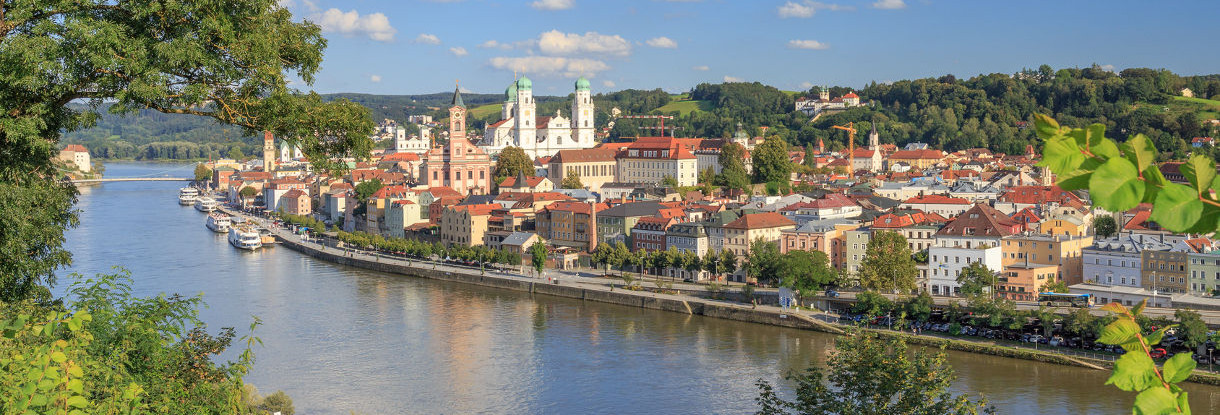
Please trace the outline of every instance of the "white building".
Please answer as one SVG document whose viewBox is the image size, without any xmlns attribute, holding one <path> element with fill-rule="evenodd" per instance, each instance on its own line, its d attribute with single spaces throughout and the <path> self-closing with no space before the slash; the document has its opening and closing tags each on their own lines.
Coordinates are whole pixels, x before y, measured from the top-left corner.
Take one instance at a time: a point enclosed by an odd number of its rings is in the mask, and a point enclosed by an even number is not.
<svg viewBox="0 0 1220 415">
<path fill-rule="evenodd" d="M 933 244 L 929 249 L 929 273 L 927 287 L 921 287 L 933 295 L 960 295 L 960 285 L 956 280 L 962 269 L 975 262 L 979 262 L 996 273 L 1003 269 L 1003 255 L 1000 241 L 1003 237 L 1016 233 L 1020 224 L 990 206 L 979 204 L 963 213 L 936 233 Z"/>
<path fill-rule="evenodd" d="M 396 200 L 389 204 L 388 208 L 385 213 L 385 224 L 387 231 L 387 236 L 399 238 L 405 237 L 404 229 L 418 223 L 427 221 L 421 218 L 421 205 L 408 200 Z"/>
<path fill-rule="evenodd" d="M 593 148 L 596 144 L 594 130 L 595 113 L 588 80 L 581 76 L 575 83 L 575 97 L 572 103 L 571 119 L 563 117 L 558 111 L 552 116 L 543 116 L 536 111 L 536 104 L 532 95 L 532 81 L 524 76 L 514 82 L 507 88 L 500 121 L 488 125 L 478 146 L 489 154 L 495 154 L 509 146 L 521 147 L 531 158 L 551 156 L 560 150 Z"/>
<path fill-rule="evenodd" d="M 643 137 L 625 148 L 617 157 L 618 181 L 626 183 L 644 183 L 659 184 L 667 177 L 673 178 L 679 186 L 692 186 L 697 184 L 697 159 L 680 142 L 670 137 Z"/>
</svg>

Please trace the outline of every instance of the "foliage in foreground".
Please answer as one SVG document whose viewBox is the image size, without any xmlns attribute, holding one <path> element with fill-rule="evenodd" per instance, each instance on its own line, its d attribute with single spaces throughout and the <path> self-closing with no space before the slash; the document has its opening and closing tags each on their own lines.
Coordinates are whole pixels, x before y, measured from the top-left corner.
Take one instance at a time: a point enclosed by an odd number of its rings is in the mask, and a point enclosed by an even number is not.
<svg viewBox="0 0 1220 415">
<path fill-rule="evenodd" d="M 251 347 L 262 342 L 253 337 L 241 337 L 245 345 L 236 362 L 217 364 L 214 359 L 226 350 L 235 338 L 234 328 L 223 328 L 215 335 L 208 333 L 197 315 L 202 302 L 200 297 L 185 298 L 177 295 L 140 298 L 132 296 L 129 273 L 123 272 L 75 282 L 70 290 L 73 301 L 65 308 L 44 306 L 30 300 L 0 304 L 0 387 L 0 413 L 109 413 L 156 413 L 229 414 L 266 413 L 247 406 L 243 396 L 243 377 L 248 371 L 254 359 Z M 291 407 L 282 404 L 287 396 L 279 396 L 280 407 Z M 250 330 L 259 324 L 256 319 Z"/>
<path fill-rule="evenodd" d="M 1133 410 L 1134 414 L 1191 414 L 1186 392 L 1176 385 L 1187 379 L 1197 365 L 1189 353 L 1180 353 L 1169 358 L 1159 370 L 1150 355 L 1152 347 L 1159 343 L 1167 331 L 1177 325 L 1168 325 L 1160 328 L 1149 335 L 1143 335 L 1137 321 L 1146 304 L 1142 301 L 1131 310 L 1117 303 L 1107 304 L 1101 308 L 1114 313 L 1118 318 L 1103 329 L 1099 342 L 1123 347 L 1127 352 L 1115 362 L 1111 377 L 1105 382 L 1127 392 L 1137 392 Z"/>
<path fill-rule="evenodd" d="M 791 374 L 786 377 L 796 384 L 794 400 L 789 401 L 778 396 L 772 385 L 761 379 L 756 382 L 761 394 L 755 399 L 759 406 L 758 415 L 813 414 L 965 414 L 994 413 L 994 408 L 988 405 L 985 398 L 975 401 L 964 395 L 954 396 L 947 390 L 955 376 L 951 367 L 946 363 L 943 351 L 931 353 L 918 349 L 910 349 L 902 339 L 881 339 L 867 332 L 854 332 L 836 339 L 836 349 L 827 362 L 827 368 L 812 367 L 800 374 Z"/>
</svg>

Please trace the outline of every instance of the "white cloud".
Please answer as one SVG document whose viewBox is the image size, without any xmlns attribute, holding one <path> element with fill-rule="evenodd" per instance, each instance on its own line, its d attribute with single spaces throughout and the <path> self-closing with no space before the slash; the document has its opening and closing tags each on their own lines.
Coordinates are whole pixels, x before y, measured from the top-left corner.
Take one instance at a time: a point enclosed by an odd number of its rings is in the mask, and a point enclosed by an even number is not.
<svg viewBox="0 0 1220 415">
<path fill-rule="evenodd" d="M 745 81 L 741 78 L 727 75 L 723 77 L 723 81 L 726 82 L 743 82 Z"/>
<path fill-rule="evenodd" d="M 806 81 L 799 84 L 800 89 L 805 90 L 807 90 L 813 87 L 815 85 L 811 82 Z"/>
<path fill-rule="evenodd" d="M 389 22 L 387 17 L 382 13 L 373 13 L 362 16 L 355 10 L 344 12 L 335 8 L 331 8 L 320 14 L 316 14 L 311 18 L 326 32 L 334 32 L 349 36 L 354 35 L 367 35 L 371 40 L 387 42 L 392 41 L 397 31 Z M 307 6 L 313 3 L 305 1 Z"/>
<path fill-rule="evenodd" d="M 525 57 L 494 57 L 488 63 L 494 68 L 515 71 L 532 75 L 574 77 L 585 75 L 592 77 L 598 73 L 611 69 L 605 62 L 593 59 L 556 57 L 550 56 L 527 56 Z"/>
<path fill-rule="evenodd" d="M 377 75 L 375 74 L 370 76 L 370 81 L 376 83 L 381 82 L 382 78 L 380 75 Z"/>
<path fill-rule="evenodd" d="M 694 66 L 693 65 L 692 70 L 699 71 L 706 71 L 710 70 L 709 66 L 705 65 L 697 65 L 699 66 Z"/>
<path fill-rule="evenodd" d="M 448 50 L 456 56 L 460 57 L 468 55 L 468 51 L 463 47 L 458 46 L 460 47 L 452 47 Z"/>
<path fill-rule="evenodd" d="M 415 43 L 428 44 L 436 45 L 441 43 L 441 40 L 435 35 L 431 34 L 421 33 L 416 37 L 414 41 Z"/>
<path fill-rule="evenodd" d="M 1105 65 L 1101 65 L 1100 68 L 1106 71 L 1113 72 L 1115 72 L 1115 66 L 1111 64 L 1107 64 Z"/>
<path fill-rule="evenodd" d="M 562 10 L 571 9 L 574 5 L 572 0 L 538 0 L 531 3 L 531 7 L 540 10 Z"/>
<path fill-rule="evenodd" d="M 905 4 L 904 0 L 880 0 L 872 4 L 872 8 L 883 9 L 901 9 L 906 8 L 907 5 Z"/>
<path fill-rule="evenodd" d="M 604 80 L 602 83 L 603 86 L 608 88 L 612 88 L 616 86 L 616 83 L 610 80 Z"/>
<path fill-rule="evenodd" d="M 647 45 L 658 48 L 666 48 L 673 49 L 678 47 L 677 43 L 673 40 L 667 37 L 662 36 L 645 41 Z"/>
<path fill-rule="evenodd" d="M 618 35 L 604 35 L 594 32 L 588 32 L 583 35 L 572 33 L 564 33 L 557 30 L 541 33 L 538 43 L 539 50 L 544 54 L 553 55 L 569 55 L 581 53 L 614 55 L 619 56 L 629 55 L 631 51 L 631 43 Z"/>
<path fill-rule="evenodd" d="M 782 18 L 807 18 L 811 17 L 819 10 L 842 11 L 850 11 L 855 9 L 854 7 L 835 4 L 830 4 L 809 0 L 805 0 L 800 3 L 789 1 L 777 8 L 777 14 Z"/>
<path fill-rule="evenodd" d="M 829 49 L 829 45 L 815 40 L 790 40 L 788 43 L 788 47 L 794 49 L 821 50 Z"/>
</svg>

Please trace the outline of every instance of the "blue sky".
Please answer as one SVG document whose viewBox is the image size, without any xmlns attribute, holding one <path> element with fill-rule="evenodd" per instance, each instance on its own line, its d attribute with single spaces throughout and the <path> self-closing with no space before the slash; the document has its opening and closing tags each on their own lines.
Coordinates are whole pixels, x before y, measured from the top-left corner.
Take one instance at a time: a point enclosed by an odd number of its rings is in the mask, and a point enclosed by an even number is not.
<svg viewBox="0 0 1220 415">
<path fill-rule="evenodd" d="M 1204 1 L 1156 2 L 1115 1 L 1111 2 L 894 0 L 830 1 L 633 0 L 613 1 L 571 0 L 280 0 L 293 14 L 321 25 L 330 45 L 313 89 L 323 93 L 346 92 L 409 94 L 450 91 L 456 78 L 465 90 L 483 93 L 502 93 L 517 71 L 533 78 L 536 94 L 566 95 L 579 74 L 590 78 L 595 93 L 631 88 L 684 92 L 700 82 L 757 81 L 788 90 L 803 90 L 814 84 L 861 87 L 871 81 L 881 82 L 953 74 L 961 78 L 988 73 L 1010 73 L 1045 63 L 1057 67 L 1084 67 L 1095 63 L 1120 70 L 1129 67 L 1165 68 L 1181 74 L 1220 73 L 1220 55 L 1209 50 L 1220 29 L 1211 19 L 1220 12 L 1220 3 Z"/>
</svg>

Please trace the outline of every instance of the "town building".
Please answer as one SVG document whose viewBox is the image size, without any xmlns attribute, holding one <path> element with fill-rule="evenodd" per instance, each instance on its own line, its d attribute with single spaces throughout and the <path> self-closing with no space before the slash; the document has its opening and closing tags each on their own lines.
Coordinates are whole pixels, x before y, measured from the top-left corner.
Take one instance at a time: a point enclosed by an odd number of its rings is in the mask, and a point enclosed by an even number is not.
<svg viewBox="0 0 1220 415">
<path fill-rule="evenodd" d="M 440 225 L 440 241 L 448 246 L 471 246 L 484 244 L 484 235 L 488 230 L 489 219 L 493 212 L 502 208 L 497 204 L 480 204 L 476 205 L 459 205 L 446 207 L 441 214 Z"/>
<path fill-rule="evenodd" d="M 303 216 L 309 216 L 312 212 L 312 204 L 310 196 L 307 192 L 297 189 L 290 189 L 281 196 L 276 208 L 280 211 L 287 214 Z"/>
<path fill-rule="evenodd" d="M 487 126 L 483 137 L 478 146 L 488 153 L 494 154 L 510 146 L 520 147 L 532 158 L 550 156 L 561 150 L 591 148 L 595 146 L 595 107 L 590 94 L 590 82 L 582 76 L 575 83 L 575 93 L 571 108 L 571 119 L 562 116 L 558 111 L 552 116 L 543 116 L 536 111 L 536 105 L 532 92 L 532 81 L 524 76 L 512 83 L 506 90 L 500 120 Z"/>
<path fill-rule="evenodd" d="M 859 226 L 858 222 L 844 219 L 829 219 L 825 220 L 809 221 L 797 227 L 791 227 L 781 232 L 779 249 L 783 253 L 799 250 L 804 251 L 819 251 L 825 253 L 831 265 L 838 269 L 843 269 L 846 264 L 845 260 L 846 250 L 844 232 L 855 229 Z"/>
<path fill-rule="evenodd" d="M 1055 267 L 1055 274 L 1056 280 L 1061 280 L 1070 285 L 1081 283 L 1085 281 L 1083 274 L 1083 249 L 1093 246 L 1093 236 L 1071 236 L 1057 235 L 1051 236 L 1027 232 L 1012 235 L 1004 238 L 1002 243 L 1003 265 L 1007 266 L 1018 263 L 1027 264 L 1043 264 Z"/>
<path fill-rule="evenodd" d="M 935 233 L 933 246 L 929 248 L 929 266 L 931 273 L 928 279 L 928 291 L 933 295 L 960 295 L 960 285 L 957 281 L 957 277 L 961 270 L 973 263 L 980 263 L 994 272 L 1002 271 L 1002 257 L 1001 238 L 1018 233 L 1020 224 L 988 205 L 976 204 Z"/>
<path fill-rule="evenodd" d="M 384 217 L 386 231 L 386 235 L 390 237 L 401 238 L 406 237 L 406 229 L 416 224 L 426 222 L 421 215 L 421 206 L 417 203 L 410 200 L 395 200 L 389 204 L 385 212 Z"/>
<path fill-rule="evenodd" d="M 442 186 L 450 187 L 463 195 L 478 194 L 489 194 L 491 190 L 491 173 L 492 163 L 489 156 L 481 149 L 471 144 L 466 137 L 466 108 L 460 94 L 460 90 L 455 90 L 451 107 L 449 108 L 450 122 L 449 130 L 450 134 L 449 141 L 445 146 L 431 148 L 425 155 L 421 170 L 422 179 L 429 187 Z"/>
<path fill-rule="evenodd" d="M 633 251 L 640 251 L 649 252 L 666 250 L 667 234 L 668 228 L 677 222 L 674 218 L 651 217 L 643 217 L 638 220 L 632 230 L 631 237 Z"/>
<path fill-rule="evenodd" d="M 1156 293 L 1173 294 L 1188 293 L 1189 287 L 1187 265 L 1188 260 L 1186 251 L 1171 249 L 1169 250 L 1145 250 L 1141 252 L 1141 276 L 1144 288 L 1149 289 Z"/>
<path fill-rule="evenodd" d="M 618 181 L 628 183 L 661 183 L 667 178 L 671 178 L 680 186 L 692 186 L 697 184 L 697 159 L 678 140 L 671 137 L 641 137 L 618 153 L 616 159 L 618 167 Z"/>
<path fill-rule="evenodd" d="M 595 192 L 599 192 L 604 184 L 614 182 L 618 173 L 618 165 L 616 159 L 617 151 L 609 148 L 595 148 L 584 150 L 560 150 L 550 160 L 548 172 L 550 182 L 559 185 L 570 173 L 578 176 L 583 187 Z"/>
<path fill-rule="evenodd" d="M 537 233 L 545 238 L 552 245 L 559 247 L 566 247 L 588 252 L 592 252 L 598 244 L 597 231 L 597 213 L 608 208 L 605 204 L 599 204 L 571 201 L 559 201 L 547 205 L 537 214 L 536 221 Z"/>
<path fill-rule="evenodd" d="M 1216 251 L 1212 250 L 1207 252 L 1192 252 L 1187 254 L 1188 260 L 1187 268 L 1190 274 L 1190 292 L 1197 295 L 1211 295 L 1220 289 L 1220 251 Z"/>
<path fill-rule="evenodd" d="M 724 243 L 724 248 L 733 252 L 738 258 L 742 258 L 749 253 L 751 243 L 758 240 L 777 244 L 777 248 L 781 246 L 780 242 L 784 231 L 793 229 L 796 227 L 794 222 L 775 212 L 765 212 L 763 213 L 747 213 L 733 221 L 723 225 Z"/>
<path fill-rule="evenodd" d="M 91 160 L 89 152 L 84 146 L 77 144 L 67 145 L 58 155 L 58 160 L 67 163 L 75 168 L 75 169 L 88 174 L 92 169 Z"/>
<path fill-rule="evenodd" d="M 554 190 L 554 182 L 545 177 L 539 176 L 526 176 L 523 172 L 516 177 L 507 177 L 499 183 L 499 193 L 511 193 L 515 192 L 520 193 L 547 192 Z"/>
<path fill-rule="evenodd" d="M 898 207 L 901 209 L 912 209 L 930 213 L 935 213 L 946 218 L 952 218 L 971 208 L 972 204 L 969 200 L 960 198 L 945 196 L 937 194 L 932 194 L 928 195 L 913 197 L 906 200 Z"/>
</svg>

